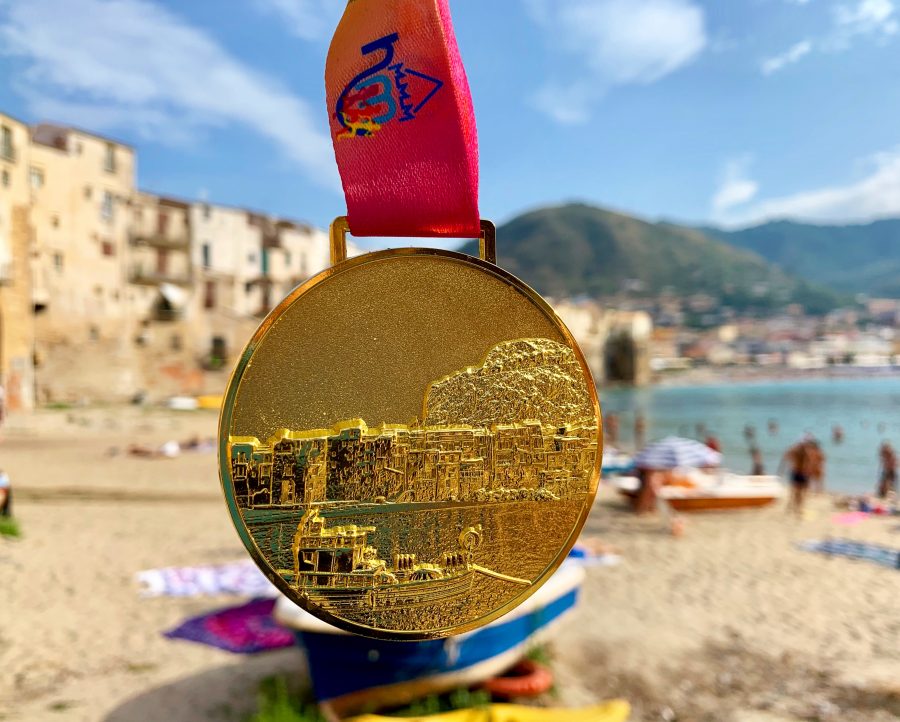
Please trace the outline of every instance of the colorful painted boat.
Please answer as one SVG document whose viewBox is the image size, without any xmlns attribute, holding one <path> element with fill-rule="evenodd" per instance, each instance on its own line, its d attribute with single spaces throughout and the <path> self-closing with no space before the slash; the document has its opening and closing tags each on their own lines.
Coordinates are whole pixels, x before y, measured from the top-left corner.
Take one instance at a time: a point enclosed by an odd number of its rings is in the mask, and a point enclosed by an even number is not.
<svg viewBox="0 0 900 722">
<path fill-rule="evenodd" d="M 745 476 L 728 473 L 711 474 L 700 472 L 692 472 L 679 475 L 670 472 L 658 495 L 673 509 L 682 512 L 697 512 L 755 508 L 770 505 L 784 496 L 785 488 L 779 478 L 774 476 Z M 635 477 L 621 477 L 617 483 L 618 492 L 628 497 L 635 498 L 640 488 L 640 480 Z"/>
<path fill-rule="evenodd" d="M 469 633 L 442 640 L 415 642 L 375 640 L 343 632 L 305 612 L 285 598 L 279 598 L 274 613 L 277 620 L 293 631 L 297 643 L 307 657 L 314 693 L 327 713 L 342 716 L 354 711 L 407 703 L 423 696 L 442 693 L 459 687 L 476 685 L 510 668 L 563 617 L 574 608 L 584 577 L 584 570 L 578 562 L 569 559 L 538 591 L 513 611 L 488 625 Z"/>
</svg>

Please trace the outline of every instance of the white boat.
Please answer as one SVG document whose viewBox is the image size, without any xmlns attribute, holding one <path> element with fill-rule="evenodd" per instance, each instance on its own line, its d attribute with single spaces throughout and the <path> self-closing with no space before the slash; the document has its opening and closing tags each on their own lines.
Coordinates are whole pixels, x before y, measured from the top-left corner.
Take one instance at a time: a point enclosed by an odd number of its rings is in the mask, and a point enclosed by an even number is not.
<svg viewBox="0 0 900 722">
<path fill-rule="evenodd" d="M 737 509 L 767 506 L 785 495 L 785 486 L 777 476 L 745 476 L 727 472 L 709 473 L 697 470 L 675 470 L 668 472 L 659 472 L 667 475 L 658 496 L 667 502 L 673 510 L 687 512 Z M 640 480 L 635 477 L 621 477 L 616 484 L 620 494 L 633 498 L 637 496 L 640 488 Z"/>
</svg>

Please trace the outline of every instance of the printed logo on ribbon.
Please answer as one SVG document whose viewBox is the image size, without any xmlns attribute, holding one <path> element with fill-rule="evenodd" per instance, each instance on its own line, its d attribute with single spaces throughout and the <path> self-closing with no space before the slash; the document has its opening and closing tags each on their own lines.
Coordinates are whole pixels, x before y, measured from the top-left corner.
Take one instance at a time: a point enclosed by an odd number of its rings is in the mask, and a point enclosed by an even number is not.
<svg viewBox="0 0 900 722">
<path fill-rule="evenodd" d="M 335 116 L 341 127 L 336 139 L 372 136 L 392 121 L 404 122 L 414 120 L 422 109 L 444 85 L 443 81 L 407 67 L 403 62 L 395 62 L 395 48 L 400 34 L 394 33 L 363 46 L 361 50 L 364 57 L 383 50 L 385 56 L 378 62 L 355 77 L 345 88 L 336 103 Z"/>
</svg>

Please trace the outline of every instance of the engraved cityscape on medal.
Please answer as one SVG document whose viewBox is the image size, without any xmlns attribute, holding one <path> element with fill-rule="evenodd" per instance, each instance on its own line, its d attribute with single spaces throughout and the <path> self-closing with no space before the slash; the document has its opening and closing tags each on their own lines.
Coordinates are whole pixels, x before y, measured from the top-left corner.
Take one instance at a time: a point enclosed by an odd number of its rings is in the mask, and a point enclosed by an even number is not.
<svg viewBox="0 0 900 722">
<path fill-rule="evenodd" d="M 531 524 L 539 542 L 541 525 L 550 523 L 555 509 L 570 515 L 591 493 L 598 451 L 598 420 L 583 368 L 572 348 L 551 339 L 528 338 L 498 343 L 476 364 L 434 381 L 423 391 L 422 420 L 371 426 L 364 419 L 336 419 L 329 429 L 281 429 L 268 438 L 228 436 L 227 451 L 234 500 L 242 520 L 263 559 L 302 605 L 363 628 L 440 634 L 440 630 L 488 613 L 538 578 L 533 572 L 523 577 L 521 551 L 497 540 Z M 446 538 L 448 525 L 454 532 L 454 546 L 436 550 L 436 537 Z"/>
</svg>

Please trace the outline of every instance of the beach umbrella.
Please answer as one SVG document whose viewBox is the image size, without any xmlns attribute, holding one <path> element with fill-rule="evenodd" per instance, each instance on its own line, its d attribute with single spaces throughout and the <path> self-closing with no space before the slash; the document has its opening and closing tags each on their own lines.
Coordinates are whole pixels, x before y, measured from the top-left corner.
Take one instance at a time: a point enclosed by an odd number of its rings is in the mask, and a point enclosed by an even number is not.
<svg viewBox="0 0 900 722">
<path fill-rule="evenodd" d="M 639 452 L 634 458 L 635 467 L 647 469 L 672 469 L 680 467 L 699 467 L 716 466 L 721 462 L 722 454 L 697 441 L 673 436 L 650 444 Z"/>
</svg>

